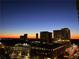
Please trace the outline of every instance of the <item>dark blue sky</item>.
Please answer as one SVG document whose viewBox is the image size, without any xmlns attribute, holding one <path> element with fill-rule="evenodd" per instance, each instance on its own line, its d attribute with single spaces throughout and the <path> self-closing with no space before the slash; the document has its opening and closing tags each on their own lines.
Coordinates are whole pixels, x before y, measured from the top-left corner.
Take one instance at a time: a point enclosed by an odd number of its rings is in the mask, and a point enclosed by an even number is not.
<svg viewBox="0 0 79 59">
<path fill-rule="evenodd" d="M 77 13 L 76 9 L 75 0 L 5 0 L 7 1 L 3 0 L 0 5 L 1 10 L 0 11 L 1 15 L 0 16 L 0 23 L 1 21 L 0 26 L 1 30 L 0 31 L 1 35 L 2 33 L 5 34 L 20 34 L 29 33 L 27 34 L 32 33 L 34 33 L 42 31 L 49 31 L 53 32 L 53 30 L 62 29 L 60 28 L 66 27 L 71 28 L 69 29 L 73 32 L 71 33 L 75 33 L 79 34 L 78 29 L 79 31 L 79 25 L 77 23 Z"/>
</svg>

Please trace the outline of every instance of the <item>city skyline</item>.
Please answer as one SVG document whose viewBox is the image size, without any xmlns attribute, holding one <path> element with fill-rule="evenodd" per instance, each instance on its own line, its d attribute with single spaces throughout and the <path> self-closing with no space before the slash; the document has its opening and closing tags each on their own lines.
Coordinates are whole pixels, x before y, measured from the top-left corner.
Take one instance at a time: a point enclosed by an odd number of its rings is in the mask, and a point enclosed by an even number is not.
<svg viewBox="0 0 79 59">
<path fill-rule="evenodd" d="M 36 0 L 31 1 L 31 0 L 30 1 L 28 0 L 24 1 L 26 0 L 14 1 L 16 0 L 12 1 L 14 0 L 10 1 L 10 0 L 5 1 L 5 0 L 2 2 L 0 2 L 1 3 L 0 7 L 2 8 L 0 11 L 1 11 L 0 14 L 1 12 L 0 19 L 0 23 L 1 21 L 0 26 L 1 30 L 0 31 L 0 37 L 17 37 L 17 38 L 21 35 L 26 33 L 30 35 L 28 36 L 32 38 L 35 37 L 35 34 L 40 32 L 41 31 L 48 31 L 53 32 L 53 30 L 59 30 L 61 28 L 69 28 L 71 31 L 71 38 L 74 38 L 79 39 L 79 25 L 77 21 L 78 19 L 76 4 L 76 1 L 74 0 L 63 0 L 65 1 L 61 0 L 60 1 L 58 0 L 42 0 L 44 1 L 40 0 L 36 1 Z"/>
<path fill-rule="evenodd" d="M 32 38 L 36 39 L 37 38 L 37 34 L 39 39 L 40 39 L 40 34 L 41 32 L 38 33 L 30 34 L 29 35 L 26 33 L 19 35 L 13 35 L 9 36 L 11 35 L 0 36 L 2 38 L 21 38 L 19 37 L 23 36 L 27 34 L 27 38 L 31 38 L 32 40 Z M 76 37 L 79 37 L 79 36 L 75 35 L 77 36 L 74 38 L 72 38 L 71 33 L 70 31 L 70 34 L 67 34 L 71 36 L 69 36 L 71 40 L 72 39 L 79 39 Z M 50 33 L 52 34 L 52 38 L 54 38 L 54 31 L 61 31 L 59 30 L 53 30 L 53 32 L 49 32 Z M 67 28 L 60 28 L 63 29 L 69 29 Z M 41 31 L 43 32 L 47 32 L 49 31 Z M 64 33 L 64 32 L 63 31 L 63 33 Z M 65 37 L 65 39 L 66 39 L 66 38 Z"/>
</svg>

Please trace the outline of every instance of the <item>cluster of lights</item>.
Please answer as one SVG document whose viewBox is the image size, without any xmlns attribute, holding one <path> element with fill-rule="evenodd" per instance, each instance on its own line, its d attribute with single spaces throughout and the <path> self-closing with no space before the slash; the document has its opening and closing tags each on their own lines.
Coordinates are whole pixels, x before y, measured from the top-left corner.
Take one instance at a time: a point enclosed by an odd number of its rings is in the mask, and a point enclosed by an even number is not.
<svg viewBox="0 0 79 59">
<path fill-rule="evenodd" d="M 79 50 L 78 52 L 79 49 L 77 45 L 73 44 L 74 45 L 70 45 L 72 46 L 68 48 L 64 51 L 66 52 L 70 55 L 68 56 L 73 58 L 76 54 L 77 57 L 78 55 Z"/>
<path fill-rule="evenodd" d="M 51 49 L 42 48 L 38 47 L 32 47 L 32 49 L 37 49 L 42 50 L 46 50 L 50 51 Z"/>
</svg>

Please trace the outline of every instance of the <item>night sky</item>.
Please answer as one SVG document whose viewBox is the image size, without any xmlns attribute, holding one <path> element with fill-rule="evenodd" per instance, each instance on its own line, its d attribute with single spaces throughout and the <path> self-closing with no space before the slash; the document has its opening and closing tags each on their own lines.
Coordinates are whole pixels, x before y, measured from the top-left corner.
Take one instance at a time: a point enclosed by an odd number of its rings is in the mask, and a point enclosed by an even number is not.
<svg viewBox="0 0 79 59">
<path fill-rule="evenodd" d="M 2 0 L 4 1 L 0 1 L 0 35 L 2 36 L 9 35 L 7 36 L 12 35 L 19 35 L 27 33 L 28 34 L 32 34 L 39 33 L 41 31 L 48 31 L 53 32 L 53 30 L 57 30 L 65 27 L 70 29 L 71 31 L 71 35 L 72 33 L 71 37 L 74 38 L 79 38 L 79 25 L 77 21 L 78 19 L 76 8 L 76 4 L 75 2 L 77 1 L 73 0 Z"/>
</svg>

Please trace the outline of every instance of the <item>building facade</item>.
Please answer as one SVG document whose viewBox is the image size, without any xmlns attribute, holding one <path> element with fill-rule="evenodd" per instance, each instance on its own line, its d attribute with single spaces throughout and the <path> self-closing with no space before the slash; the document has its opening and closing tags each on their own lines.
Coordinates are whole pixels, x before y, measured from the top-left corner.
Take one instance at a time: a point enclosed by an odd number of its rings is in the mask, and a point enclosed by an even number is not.
<svg viewBox="0 0 79 59">
<path fill-rule="evenodd" d="M 53 31 L 54 35 L 54 40 L 56 41 L 60 39 L 61 39 L 62 34 L 61 36 L 61 30 L 55 30 Z"/>
<path fill-rule="evenodd" d="M 25 41 L 27 38 L 27 34 L 23 34 L 25 35 L 21 35 L 20 38 L 20 39 Z"/>
<path fill-rule="evenodd" d="M 63 28 L 60 30 L 55 30 L 53 31 L 54 35 L 54 39 L 55 41 L 60 40 L 69 40 L 70 38 L 70 30 L 67 28 Z"/>
<path fill-rule="evenodd" d="M 45 32 L 40 32 L 40 39 L 45 42 L 48 43 L 52 43 L 52 33 L 47 31 L 43 31 Z"/>
<path fill-rule="evenodd" d="M 36 33 L 36 38 L 38 41 L 38 33 Z"/>
<path fill-rule="evenodd" d="M 62 39 L 66 39 L 67 40 L 68 39 L 69 41 L 70 37 L 70 30 L 68 28 L 64 28 L 62 29 L 61 30 L 62 34 L 60 35 L 62 35 Z"/>
</svg>

